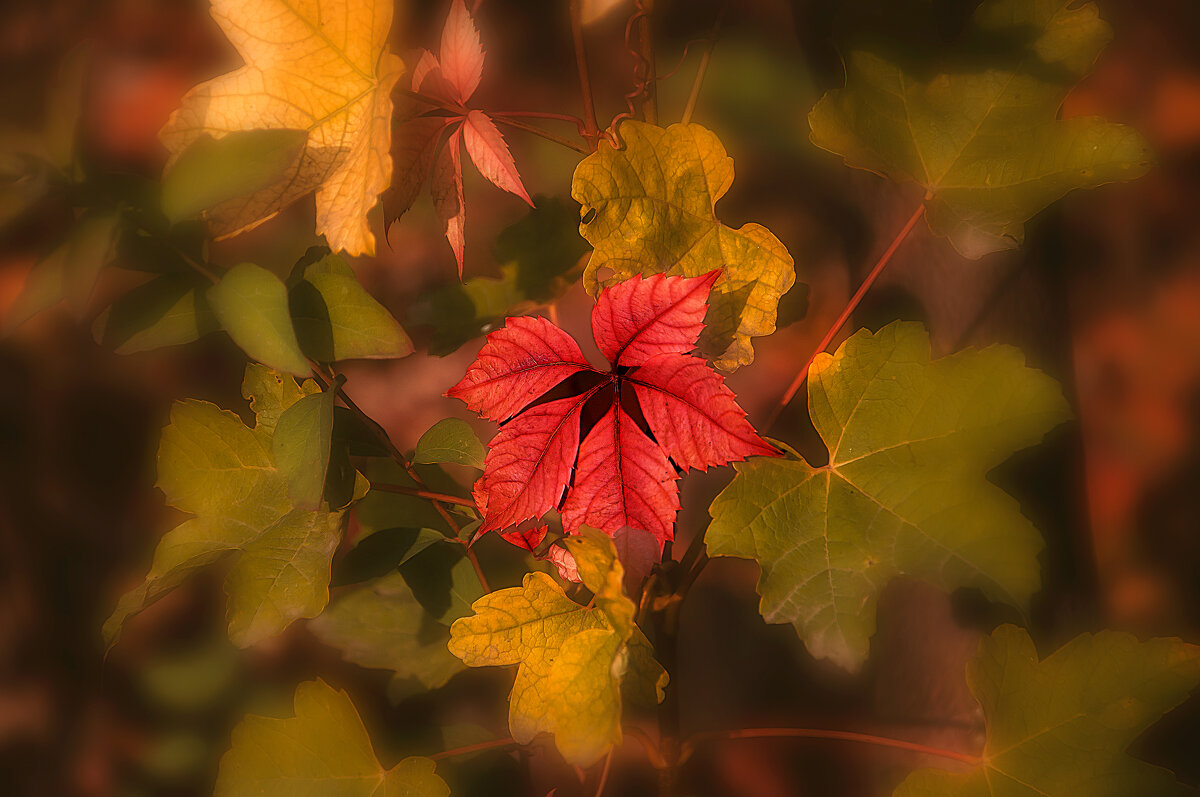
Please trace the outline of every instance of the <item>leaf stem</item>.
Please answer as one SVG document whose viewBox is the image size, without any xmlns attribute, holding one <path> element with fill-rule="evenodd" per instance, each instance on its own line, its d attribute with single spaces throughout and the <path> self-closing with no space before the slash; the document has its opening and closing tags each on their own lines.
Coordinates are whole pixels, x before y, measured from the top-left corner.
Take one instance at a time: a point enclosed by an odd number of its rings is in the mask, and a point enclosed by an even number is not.
<svg viewBox="0 0 1200 797">
<path fill-rule="evenodd" d="M 582 154 L 588 154 L 592 151 L 577 143 L 533 125 L 522 122 L 512 117 L 548 118 L 571 122 L 580 125 L 581 121 L 574 117 L 556 114 L 544 114 L 540 112 L 505 112 L 491 114 L 495 121 L 530 133 L 559 144 Z M 400 93 L 436 108 L 464 117 L 471 110 L 459 104 L 450 104 L 407 89 L 401 89 Z"/>
<path fill-rule="evenodd" d="M 428 756 L 431 760 L 440 760 L 492 749 L 520 746 L 518 742 L 511 737 L 502 739 L 481 742 L 432 754 Z"/>
<path fill-rule="evenodd" d="M 475 505 L 473 501 L 455 496 L 421 489 L 386 483 L 371 482 L 371 487 L 380 491 L 414 496 L 448 504 L 453 504 L 468 507 L 474 509 Z"/>
<path fill-rule="evenodd" d="M 607 783 L 615 751 L 611 748 L 604 760 L 594 797 L 601 797 Z"/>
<path fill-rule="evenodd" d="M 716 38 L 724 18 L 725 6 L 721 6 L 711 32 L 701 56 L 686 105 L 681 118 L 681 124 L 688 125 L 693 116 L 716 42 Z"/>
<path fill-rule="evenodd" d="M 533 125 L 522 122 L 517 119 L 509 117 L 497 116 L 494 121 L 525 131 L 568 148 L 585 155 L 591 152 L 587 147 Z"/>
<path fill-rule="evenodd" d="M 798 728 L 752 728 L 696 734 L 683 743 L 680 758 L 681 763 L 689 758 L 698 746 L 708 742 L 732 739 L 793 738 L 806 738 L 854 742 L 905 750 L 923 754 L 938 756 L 974 766 L 979 764 L 981 760 L 978 756 L 960 752 L 887 737 L 848 731 Z"/>
<path fill-rule="evenodd" d="M 583 32 L 582 11 L 582 0 L 571 0 L 569 9 L 574 47 L 584 109 L 584 136 L 587 140 L 591 151 L 595 151 L 600 135 L 595 108 Z"/>
<path fill-rule="evenodd" d="M 769 416 L 763 428 L 769 430 L 777 420 L 781 412 L 792 400 L 807 378 L 809 369 L 816 357 L 827 349 L 874 283 L 883 272 L 895 253 L 914 228 L 925 212 L 925 203 L 923 203 L 916 209 L 886 249 L 799 371 Z"/>
</svg>

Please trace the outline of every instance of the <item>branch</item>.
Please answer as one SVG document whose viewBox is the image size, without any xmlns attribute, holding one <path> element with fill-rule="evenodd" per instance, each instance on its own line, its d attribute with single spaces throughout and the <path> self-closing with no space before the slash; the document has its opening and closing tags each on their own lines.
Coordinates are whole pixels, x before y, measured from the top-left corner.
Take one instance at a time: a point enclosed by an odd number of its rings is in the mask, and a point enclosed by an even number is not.
<svg viewBox="0 0 1200 797">
<path fill-rule="evenodd" d="M 494 740 L 482 742 L 432 754 L 427 757 L 433 760 L 438 760 L 460 756 L 491 749 L 496 749 L 519 746 L 519 744 L 515 739 L 509 738 Z"/>
<path fill-rule="evenodd" d="M 686 761 L 698 746 L 708 742 L 732 739 L 793 738 L 806 738 L 853 742 L 875 745 L 942 757 L 974 766 L 979 765 L 981 760 L 978 756 L 897 739 L 855 732 L 834 730 L 794 728 L 754 728 L 728 731 L 721 731 L 697 734 L 683 743 L 679 763 Z"/>
<path fill-rule="evenodd" d="M 812 353 L 801 368 L 769 416 L 763 428 L 768 431 L 776 421 L 782 411 L 794 397 L 807 378 L 809 368 L 818 355 L 825 351 L 861 302 L 870 288 L 882 273 L 899 247 L 911 232 L 925 212 L 924 200 L 889 245 Z"/>
<path fill-rule="evenodd" d="M 468 507 L 474 509 L 475 505 L 473 501 L 446 494 L 432 492 L 427 490 L 400 485 L 372 482 L 370 487 L 381 491 L 414 496 L 423 498 L 447 504 L 453 504 Z"/>
<path fill-rule="evenodd" d="M 543 129 L 518 120 L 509 116 L 496 116 L 495 121 L 530 133 L 568 148 L 585 155 L 590 154 L 591 150 L 581 145 Z"/>
<path fill-rule="evenodd" d="M 585 124 L 584 135 L 593 151 L 595 150 L 600 134 L 596 115 L 584 40 L 582 18 L 582 0 L 570 0 L 570 16 L 574 46 L 584 108 L 584 118 Z"/>
</svg>

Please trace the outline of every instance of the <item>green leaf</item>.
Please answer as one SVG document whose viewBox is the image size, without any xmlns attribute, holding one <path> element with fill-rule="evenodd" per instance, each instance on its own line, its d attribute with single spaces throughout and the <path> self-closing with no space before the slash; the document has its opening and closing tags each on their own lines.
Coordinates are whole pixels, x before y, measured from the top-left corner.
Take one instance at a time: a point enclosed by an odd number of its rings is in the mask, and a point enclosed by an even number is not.
<svg viewBox="0 0 1200 797">
<path fill-rule="evenodd" d="M 1047 797 L 1124 797 L 1129 794 L 1150 797 L 1191 794 L 1193 790 L 1178 783 L 1171 772 L 1135 759 L 1123 751 L 1165 713 L 1181 703 L 1200 681 L 1200 649 L 1176 639 L 1153 639 L 1142 644 L 1132 635 L 1110 631 L 1081 635 L 1042 661 L 1025 630 L 1005 624 L 982 641 L 977 657 L 967 667 L 967 682 L 985 712 L 987 740 L 980 764 L 968 773 L 955 773 L 925 769 L 912 774 L 895 792 L 896 797 L 1000 797 L 1010 795 L 1043 795 Z"/>
<path fill-rule="evenodd" d="M 255 429 L 269 435 L 273 433 L 283 413 L 303 398 L 319 394 L 322 390 L 316 381 L 309 379 L 298 382 L 290 376 L 276 372 L 258 363 L 247 363 L 240 394 L 248 401 L 256 417 Z"/>
<path fill-rule="evenodd" d="M 864 48 L 846 55 L 846 87 L 828 92 L 810 112 L 813 143 L 843 157 L 847 165 L 881 173 L 896 181 L 917 183 L 928 191 L 927 218 L 934 233 L 949 237 L 955 248 L 970 258 L 1021 244 L 1026 220 L 1071 190 L 1139 177 L 1147 171 L 1153 156 L 1137 131 L 1089 116 L 1058 120 L 1060 105 L 1073 84 L 1087 71 L 1112 35 L 1093 2 L 1073 3 L 1068 0 L 988 0 L 978 7 L 962 45 L 948 54 L 939 50 L 936 63 L 909 64 Z"/>
<path fill-rule="evenodd" d="M 432 618 L 447 626 L 460 618 L 470 614 L 473 603 L 485 593 L 473 564 L 458 546 L 426 546 L 426 549 L 406 559 L 400 571 L 416 597 Z"/>
<path fill-rule="evenodd" d="M 363 288 L 352 270 L 341 257 L 329 255 L 305 267 L 302 279 L 291 288 L 289 302 L 297 337 L 304 351 L 319 362 L 332 362 L 350 359 L 372 359 L 405 357 L 414 350 L 407 335 L 390 313 Z"/>
<path fill-rule="evenodd" d="M 308 132 L 302 130 L 264 129 L 231 132 L 217 140 L 207 135 L 199 138 L 179 154 L 162 178 L 162 209 L 172 224 L 194 217 L 227 201 L 250 195 L 278 182 L 290 170 L 294 168 L 305 146 Z"/>
<path fill-rule="evenodd" d="M 219 328 L 200 291 L 193 282 L 169 274 L 151 280 L 120 297 L 98 317 L 93 327 L 93 334 L 99 344 L 111 348 L 118 354 L 127 355 L 151 350 L 162 347 L 190 343 Z"/>
<path fill-rule="evenodd" d="M 410 756 L 388 771 L 379 764 L 361 720 L 348 695 L 318 680 L 301 683 L 295 693 L 295 717 L 284 719 L 248 716 L 233 730 L 232 747 L 221 760 L 215 792 L 216 797 L 242 797 L 250 794 L 270 797 L 449 797 L 449 789 L 435 771 L 435 763 L 427 758 Z"/>
<path fill-rule="evenodd" d="M 296 619 L 316 616 L 327 605 L 331 560 L 343 534 L 343 512 L 304 511 L 295 507 L 288 496 L 288 479 L 273 462 L 271 416 L 251 430 L 236 415 L 205 402 L 189 400 L 174 405 L 169 426 L 163 431 L 158 454 L 159 485 L 170 505 L 195 516 L 164 535 L 155 552 L 153 564 L 143 584 L 123 596 L 103 629 L 108 646 L 114 644 L 126 620 L 175 587 L 200 568 L 227 558 L 235 559 L 225 581 L 229 602 L 229 636 L 243 648 L 280 631 Z M 245 385 L 255 404 L 282 413 L 306 392 L 293 382 L 291 391 L 278 388 L 292 377 L 264 379 L 261 369 L 250 367 Z M 274 392 L 257 392 L 270 385 Z"/>
<path fill-rule="evenodd" d="M 571 195 L 582 204 L 580 232 L 595 249 L 584 271 L 584 285 L 590 293 L 639 273 L 660 273 L 697 277 L 719 268 L 725 273 L 713 289 L 699 347 L 720 369 L 733 370 L 754 360 L 750 337 L 769 335 L 775 330 L 778 301 L 794 282 L 794 263 L 783 244 L 762 225 L 748 224 L 735 230 L 716 219 L 715 204 L 728 190 L 733 180 L 732 161 L 715 135 L 699 125 L 673 125 L 665 129 L 628 120 L 618 128 L 625 148 L 618 150 L 605 141 L 576 167 Z M 609 278 L 602 275 L 603 268 L 613 272 Z"/>
<path fill-rule="evenodd" d="M 272 440 L 273 454 L 276 466 L 288 480 L 288 492 L 295 506 L 304 509 L 315 509 L 321 504 L 329 463 L 336 391 L 330 390 L 302 398 L 286 409 L 279 417 Z"/>
<path fill-rule="evenodd" d="M 586 527 L 570 548 L 580 562 L 580 572 L 596 596 L 595 607 L 583 607 L 571 600 L 549 575 L 537 571 L 526 575 L 521 586 L 493 592 L 474 602 L 474 615 L 457 620 L 451 627 L 450 652 L 472 667 L 519 665 L 510 699 L 509 726 L 514 739 L 525 744 L 542 731 L 554 734 L 557 747 L 568 761 L 578 766 L 590 766 L 622 738 L 620 725 L 623 681 L 643 681 L 628 687 L 638 695 L 654 694 L 660 701 L 667 674 L 654 662 L 649 644 L 633 623 L 634 605 L 621 591 L 622 570 L 610 538 L 601 532 Z"/>
<path fill-rule="evenodd" d="M 400 573 L 392 573 L 347 589 L 334 599 L 324 613 L 308 623 L 308 627 L 324 643 L 340 650 L 345 659 L 364 667 L 393 670 L 397 679 L 414 678 L 427 689 L 439 688 L 464 667 L 447 649 L 449 632 L 446 626 L 432 620 L 415 597 Z"/>
<path fill-rule="evenodd" d="M 469 424 L 457 418 L 448 418 L 434 424 L 418 441 L 412 462 L 422 464 L 451 463 L 482 469 L 486 453 L 486 449 Z"/>
<path fill-rule="evenodd" d="M 875 628 L 876 595 L 894 575 L 908 574 L 949 589 L 978 586 L 989 598 L 1024 608 L 1040 583 L 1041 537 L 1011 498 L 984 477 L 1013 452 L 1037 443 L 1044 433 L 1068 417 L 1067 406 L 1055 381 L 1024 365 L 1022 353 L 1008 345 L 965 351 L 930 362 L 928 334 L 917 324 L 897 322 L 874 334 L 861 329 L 832 355 L 820 354 L 808 371 L 809 406 L 814 425 L 829 449 L 829 465 L 815 468 L 795 455 L 787 459 L 756 459 L 735 465 L 737 476 L 713 502 L 706 541 L 710 555 L 750 558 L 761 564 L 760 609 L 767 622 L 791 622 L 812 654 L 855 670 L 864 659 Z"/>
<path fill-rule="evenodd" d="M 249 356 L 273 369 L 301 376 L 308 375 L 311 371 L 299 346 L 289 313 L 287 289 L 275 274 L 255 265 L 246 263 L 233 267 L 208 292 L 208 301 L 218 319 L 233 339 Z"/>
</svg>

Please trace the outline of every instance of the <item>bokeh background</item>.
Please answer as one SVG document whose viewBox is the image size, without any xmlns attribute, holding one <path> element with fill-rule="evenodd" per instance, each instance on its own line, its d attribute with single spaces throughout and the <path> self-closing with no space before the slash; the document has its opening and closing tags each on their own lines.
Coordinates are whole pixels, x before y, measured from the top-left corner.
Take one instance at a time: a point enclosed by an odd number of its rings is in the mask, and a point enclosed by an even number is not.
<svg viewBox="0 0 1200 797">
<path fill-rule="evenodd" d="M 320 675 L 353 695 L 386 764 L 431 725 L 465 721 L 503 732 L 504 674 L 465 672 L 435 696 L 389 701 L 386 673 L 348 665 L 297 623 L 277 640 L 240 653 L 225 639 L 220 573 L 202 574 L 137 618 L 106 660 L 98 630 L 120 593 L 141 581 L 158 537 L 178 520 L 154 488 L 153 452 L 172 400 L 199 397 L 248 414 L 239 392 L 245 356 L 223 336 L 124 358 L 97 344 L 90 329 L 104 301 L 129 289 L 130 273 L 109 269 L 88 309 L 44 312 L 0 341 L 0 790 L 10 795 L 90 797 L 209 794 L 233 724 L 248 711 L 286 714 L 296 682 Z M 1045 588 L 1036 601 L 1032 631 L 1047 650 L 1086 630 L 1108 627 L 1200 640 L 1200 8 L 1191 0 L 1098 0 L 1115 39 L 1063 108 L 1064 115 L 1097 114 L 1138 127 L 1157 151 L 1159 166 L 1139 181 L 1070 195 L 1031 221 L 1023 249 L 967 262 L 920 227 L 853 318 L 854 326 L 877 327 L 899 317 L 927 323 L 938 354 L 996 342 L 1013 343 L 1066 386 L 1078 419 L 992 473 L 1045 533 Z M 660 75 L 671 72 L 689 42 L 719 35 L 695 120 L 716 130 L 736 162 L 736 181 L 718 209 L 727 224 L 765 223 L 797 260 L 798 286 L 784 298 L 779 332 L 756 342 L 756 362 L 728 380 L 753 420 L 760 423 L 871 264 L 920 200 L 920 192 L 844 166 L 808 142 L 806 115 L 815 99 L 842 80 L 836 33 L 890 4 L 883 0 L 659 0 L 656 21 Z M 902 579 L 883 592 L 870 663 L 856 675 L 810 659 L 788 626 L 766 626 L 757 613 L 753 564 L 720 559 L 708 567 L 684 608 L 678 675 L 684 732 L 780 724 L 865 730 L 956 748 L 980 744 L 982 719 L 962 679 L 980 633 L 1010 616 L 967 591 L 950 596 Z M 156 134 L 186 89 L 237 64 L 202 0 L 5 0 L 0 7 L 0 118 L 4 136 L 38 134 L 66 103 L 81 102 L 78 146 L 89 171 L 123 181 L 155 180 L 166 159 Z M 390 229 L 377 257 L 352 262 L 360 278 L 412 333 L 419 352 L 403 361 L 347 365 L 348 390 L 404 449 L 435 421 L 451 415 L 471 420 L 485 438 L 493 431 L 442 395 L 473 359 L 490 311 L 472 304 L 505 264 L 496 236 L 526 214 L 521 203 L 469 175 L 466 272 L 480 291 L 465 295 L 427 198 Z M 685 774 L 690 794 L 754 796 L 887 794 L 908 769 L 938 762 L 854 745 L 780 740 L 730 743 L 701 749 Z M 489 59 L 478 108 L 580 112 L 565 1 L 487 0 L 478 13 Z M 0 319 L 12 305 L 37 258 L 60 241 L 69 206 L 27 199 L 38 187 L 5 184 L 0 204 Z M 214 263 L 256 262 L 283 275 L 315 240 L 311 198 L 253 231 L 212 248 Z M 587 35 L 601 120 L 623 110 L 634 64 L 622 41 L 630 2 L 598 3 Z M 515 130 L 506 134 L 530 192 L 562 202 L 562 236 L 575 235 L 569 185 L 576 154 Z M 1140 740 L 1135 752 L 1200 785 L 1200 703 L 1193 698 Z M 399 0 L 393 45 L 401 53 L 436 42 L 444 7 L 429 0 Z M 731 475 L 725 470 L 686 478 L 678 534 L 682 546 L 707 523 L 706 506 Z M 694 45 L 676 73 L 658 83 L 661 119 L 674 122 L 683 108 L 702 46 Z M 908 5 L 937 21 L 935 36 L 952 40 L 975 4 L 956 0 L 912 0 Z M 819 460 L 822 451 L 798 399 L 770 432 Z M 475 794 L 545 794 L 501 764 L 484 762 Z M 587 342 L 590 300 L 577 284 L 556 301 L 562 325 Z M 653 777 L 630 749 L 621 753 L 610 794 L 639 794 Z M 81 98 L 63 97 L 58 68 L 82 44 L 90 55 Z M 535 749 L 534 773 L 571 776 Z"/>
</svg>

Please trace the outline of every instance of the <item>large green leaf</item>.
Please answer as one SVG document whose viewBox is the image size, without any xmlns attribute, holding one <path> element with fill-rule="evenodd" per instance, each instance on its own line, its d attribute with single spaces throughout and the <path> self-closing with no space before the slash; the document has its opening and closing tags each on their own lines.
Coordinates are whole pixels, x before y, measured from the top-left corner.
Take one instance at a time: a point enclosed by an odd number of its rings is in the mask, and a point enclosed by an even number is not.
<svg viewBox="0 0 1200 797">
<path fill-rule="evenodd" d="M 291 288 L 289 301 L 296 334 L 304 351 L 320 362 L 332 362 L 350 359 L 372 359 L 405 357 L 414 350 L 407 335 L 391 314 L 362 287 L 353 271 L 340 256 L 329 255 L 305 268 L 301 279 Z"/>
<path fill-rule="evenodd" d="M 1160 797 L 1195 793 L 1178 783 L 1171 772 L 1130 757 L 1124 750 L 1144 731 L 1168 711 L 1182 702 L 1200 681 L 1200 649 L 1176 639 L 1155 639 L 1142 643 L 1129 634 L 1110 631 L 1081 635 L 1042 661 L 1026 631 L 1007 624 L 983 640 L 978 656 L 968 665 L 967 680 L 986 717 L 987 740 L 980 765 L 965 774 L 923 769 L 913 774 L 895 791 L 896 797 L 1081 797 Z"/>
<path fill-rule="evenodd" d="M 894 575 L 909 574 L 949 589 L 978 586 L 989 598 L 1023 608 L 1039 585 L 1041 537 L 1014 500 L 984 477 L 1013 452 L 1033 444 L 1069 414 L 1055 381 L 1024 365 L 1021 352 L 1007 345 L 965 351 L 931 362 L 927 333 L 916 323 L 894 323 L 874 334 L 862 329 L 831 354 L 819 355 L 808 372 L 809 406 L 814 425 L 829 449 L 829 464 L 815 468 L 793 453 L 785 459 L 756 459 L 735 465 L 737 476 L 709 508 L 713 518 L 706 539 L 710 554 L 751 558 L 760 564 L 761 613 L 768 622 L 792 622 L 811 653 L 854 669 L 864 661 L 875 626 L 876 595 Z"/>
<path fill-rule="evenodd" d="M 843 157 L 848 165 L 881 173 L 895 180 L 916 182 L 929 192 L 927 216 L 933 232 L 949 237 L 955 247 L 970 258 L 1021 244 L 1025 221 L 1070 190 L 1135 178 L 1146 172 L 1152 159 L 1145 142 L 1135 130 L 1091 117 L 1057 119 L 1062 100 L 1112 36 L 1093 3 L 1067 0 L 986 0 L 977 10 L 962 45 L 950 53 L 937 52 L 937 63 L 912 63 L 868 49 L 852 49 L 846 56 L 846 86 L 823 97 L 809 114 L 813 142 Z"/>
<path fill-rule="evenodd" d="M 464 666 L 447 648 L 449 633 L 447 627 L 430 618 L 415 597 L 400 573 L 393 572 L 379 578 L 348 588 L 335 598 L 325 612 L 307 624 L 315 635 L 325 643 L 340 650 L 347 660 L 365 667 L 393 670 L 397 679 L 414 678 L 427 689 L 438 688 Z"/>
<path fill-rule="evenodd" d="M 296 508 L 288 495 L 288 478 L 276 466 L 271 452 L 274 421 L 313 387 L 296 385 L 289 375 L 272 374 L 256 365 L 248 369 L 244 390 L 263 411 L 261 422 L 252 430 L 235 415 L 206 402 L 188 400 L 174 405 L 169 426 L 163 431 L 158 454 L 159 486 L 172 506 L 195 516 L 164 535 L 155 552 L 153 564 L 143 584 L 123 596 L 103 629 L 108 645 L 115 643 L 126 620 L 175 587 L 200 568 L 226 558 L 235 558 L 227 578 L 230 638 L 245 647 L 278 632 L 298 618 L 317 616 L 328 602 L 331 559 L 343 535 L 343 511 L 309 511 Z"/>
<path fill-rule="evenodd" d="M 246 263 L 234 267 L 224 274 L 219 283 L 210 288 L 207 295 L 208 301 L 217 318 L 233 339 L 250 357 L 274 369 L 301 376 L 307 376 L 311 371 L 297 340 L 289 312 L 287 289 L 278 277 L 257 265 Z"/>
<path fill-rule="evenodd" d="M 380 765 L 360 717 L 349 697 L 319 680 L 301 683 L 295 692 L 295 717 L 280 719 L 249 715 L 233 730 L 232 747 L 221 760 L 215 792 L 216 797 L 244 797 L 251 794 L 261 797 L 449 797 L 449 788 L 435 772 L 435 763 L 426 757 L 408 757 L 389 770 Z"/>
<path fill-rule="evenodd" d="M 750 337 L 771 334 L 775 329 L 778 300 L 794 284 L 794 262 L 781 242 L 763 226 L 749 223 L 735 230 L 717 219 L 714 204 L 727 192 L 733 180 L 733 164 L 715 135 L 699 125 L 673 125 L 665 129 L 629 120 L 618 128 L 625 147 L 618 150 L 602 140 L 597 151 L 579 163 L 573 178 L 572 195 L 582 206 L 581 233 L 595 249 L 584 273 L 584 285 L 593 295 L 601 288 L 637 274 L 663 273 L 696 277 L 721 268 L 724 276 L 713 288 L 700 345 L 717 366 L 729 371 L 754 360 Z"/>
<path fill-rule="evenodd" d="M 571 600 L 550 576 L 536 571 L 525 576 L 522 586 L 492 592 L 473 603 L 474 615 L 456 621 L 451 627 L 450 651 L 469 666 L 519 665 L 510 699 L 509 726 L 514 739 L 525 744 L 542 731 L 554 734 L 557 747 L 567 760 L 581 767 L 592 764 L 622 738 L 620 729 L 622 686 L 625 679 L 641 681 L 629 690 L 661 700 L 666 674 L 654 661 L 647 641 L 633 623 L 634 606 L 621 590 L 622 570 L 610 537 L 587 527 L 570 544 L 586 586 L 595 594 L 594 606 L 584 607 Z"/>
</svg>

